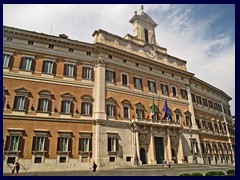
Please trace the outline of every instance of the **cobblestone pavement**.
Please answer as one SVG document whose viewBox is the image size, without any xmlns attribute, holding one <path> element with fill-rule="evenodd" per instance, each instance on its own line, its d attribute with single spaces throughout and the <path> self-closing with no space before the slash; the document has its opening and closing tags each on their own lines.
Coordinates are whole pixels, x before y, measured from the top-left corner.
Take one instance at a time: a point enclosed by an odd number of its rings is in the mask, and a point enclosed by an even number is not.
<svg viewBox="0 0 240 180">
<path fill-rule="evenodd" d="M 227 170 L 231 169 L 235 169 L 235 167 L 234 166 L 214 165 L 203 165 L 189 164 L 177 165 L 178 164 L 171 166 L 171 169 L 167 169 L 169 168 L 161 165 L 145 165 L 134 167 L 119 168 L 115 169 L 103 170 L 98 170 L 96 176 L 178 176 L 183 173 L 190 173 L 199 172 L 203 174 L 210 171 L 222 171 L 226 173 Z M 19 176 L 93 176 L 92 171 L 90 170 L 86 171 L 70 171 L 48 172 L 25 172 L 22 170 L 19 174 Z M 11 176 L 11 174 L 9 173 L 4 173 L 3 176 Z"/>
</svg>

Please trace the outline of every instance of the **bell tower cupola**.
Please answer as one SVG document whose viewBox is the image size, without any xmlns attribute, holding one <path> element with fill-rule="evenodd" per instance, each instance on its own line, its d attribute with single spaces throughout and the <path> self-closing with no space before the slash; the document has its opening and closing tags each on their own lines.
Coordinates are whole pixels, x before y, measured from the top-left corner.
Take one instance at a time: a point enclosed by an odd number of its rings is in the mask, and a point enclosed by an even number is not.
<svg viewBox="0 0 240 180">
<path fill-rule="evenodd" d="M 143 5 L 142 4 L 140 14 L 137 14 L 137 10 L 131 20 L 129 22 L 133 24 L 133 36 L 134 36 L 138 39 L 142 40 L 143 41 L 147 44 L 151 44 L 155 45 L 156 43 L 155 32 L 155 28 L 157 25 L 152 19 L 149 15 L 147 15 L 144 11 Z"/>
</svg>

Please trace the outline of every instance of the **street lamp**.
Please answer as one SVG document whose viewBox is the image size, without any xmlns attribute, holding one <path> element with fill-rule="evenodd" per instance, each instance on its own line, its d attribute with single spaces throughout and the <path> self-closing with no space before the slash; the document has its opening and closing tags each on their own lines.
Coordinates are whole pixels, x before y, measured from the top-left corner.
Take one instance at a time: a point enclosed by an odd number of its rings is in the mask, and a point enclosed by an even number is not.
<svg viewBox="0 0 240 180">
<path fill-rule="evenodd" d="M 136 136 L 137 126 L 135 118 L 133 118 L 130 126 L 131 126 L 132 129 L 134 134 L 134 153 L 135 151 L 134 158 L 134 165 L 138 165 L 139 161 L 138 160 L 137 147 L 136 140 Z M 137 120 L 137 117 L 136 118 Z"/>
</svg>

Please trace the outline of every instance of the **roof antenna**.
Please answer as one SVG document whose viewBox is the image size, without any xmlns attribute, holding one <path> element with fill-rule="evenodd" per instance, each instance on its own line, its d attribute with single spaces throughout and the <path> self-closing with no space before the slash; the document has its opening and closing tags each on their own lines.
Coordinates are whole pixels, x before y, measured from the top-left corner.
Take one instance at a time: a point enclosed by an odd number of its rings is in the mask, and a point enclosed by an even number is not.
<svg viewBox="0 0 240 180">
<path fill-rule="evenodd" d="M 52 31 L 53 25 L 51 25 L 50 34 L 51 35 L 52 35 Z"/>
</svg>

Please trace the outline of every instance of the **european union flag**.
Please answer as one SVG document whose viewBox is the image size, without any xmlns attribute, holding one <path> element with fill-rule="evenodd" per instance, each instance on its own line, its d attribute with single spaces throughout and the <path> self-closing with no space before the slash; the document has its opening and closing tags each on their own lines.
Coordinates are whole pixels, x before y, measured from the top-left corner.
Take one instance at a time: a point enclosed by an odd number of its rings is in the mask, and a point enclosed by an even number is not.
<svg viewBox="0 0 240 180">
<path fill-rule="evenodd" d="M 164 119 L 169 120 L 171 118 L 171 114 L 170 109 L 169 109 L 167 104 L 167 100 L 165 100 L 163 108 L 164 113 L 165 111 Z"/>
</svg>

